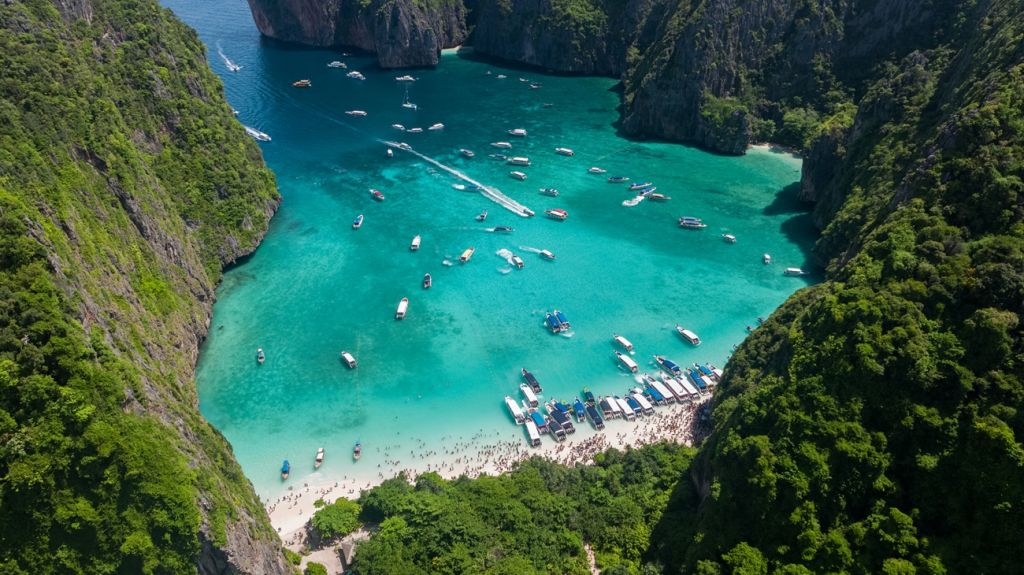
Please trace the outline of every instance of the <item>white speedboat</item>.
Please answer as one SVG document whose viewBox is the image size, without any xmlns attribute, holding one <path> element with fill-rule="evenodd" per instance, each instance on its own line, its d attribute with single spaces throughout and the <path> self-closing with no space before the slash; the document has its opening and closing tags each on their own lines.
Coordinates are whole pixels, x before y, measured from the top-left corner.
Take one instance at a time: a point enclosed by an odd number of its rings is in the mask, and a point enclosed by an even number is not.
<svg viewBox="0 0 1024 575">
<path fill-rule="evenodd" d="M 767 265 L 772 263 L 772 258 L 770 254 L 766 253 L 764 253 L 762 257 L 763 263 Z"/>
<path fill-rule="evenodd" d="M 561 221 L 565 221 L 568 217 L 568 212 L 562 209 L 551 209 L 545 210 L 545 214 L 549 217 Z"/>
<path fill-rule="evenodd" d="M 511 173 L 510 171 L 510 176 L 519 180 L 524 180 L 527 178 L 527 174 L 523 172 L 519 171 L 512 171 Z"/>
<path fill-rule="evenodd" d="M 808 274 L 800 268 L 793 267 L 789 267 L 784 270 L 784 275 L 789 276 L 802 276 Z"/>
<path fill-rule="evenodd" d="M 722 239 L 727 243 L 736 243 L 737 240 L 735 236 L 731 234 L 722 234 Z"/>
<path fill-rule="evenodd" d="M 476 155 L 475 154 L 474 152 L 468 149 L 462 148 L 463 149 L 459 149 L 460 154 L 465 157 L 468 158 L 472 158 Z"/>
<path fill-rule="evenodd" d="M 588 169 L 588 173 L 595 174 L 603 174 L 607 172 L 608 171 L 604 169 L 599 167 L 591 167 Z"/>
<path fill-rule="evenodd" d="M 386 151 L 386 155 L 388 158 L 392 158 L 394 155 L 394 153 L 392 149 L 391 148 L 387 148 Z"/>
<path fill-rule="evenodd" d="M 553 197 L 557 197 L 559 194 L 558 190 L 554 188 L 540 188 L 539 190 L 542 195 Z"/>
<path fill-rule="evenodd" d="M 458 190 L 463 191 L 467 189 L 467 187 L 465 184 L 457 183 L 453 183 L 451 188 Z"/>
<path fill-rule="evenodd" d="M 544 249 L 537 253 L 544 259 L 546 259 L 551 261 L 555 260 L 555 255 L 551 252 L 548 250 Z"/>
<path fill-rule="evenodd" d="M 517 255 L 514 255 L 510 258 L 512 265 L 519 269 L 523 269 L 524 265 L 524 261 Z"/>
<path fill-rule="evenodd" d="M 367 112 L 363 110 L 350 110 L 345 112 L 345 114 L 352 116 L 359 117 L 363 117 L 367 116 Z"/>
<path fill-rule="evenodd" d="M 327 67 L 332 68 L 336 68 L 343 69 L 347 68 L 347 66 L 344 62 L 335 60 L 335 61 L 328 62 Z"/>
<path fill-rule="evenodd" d="M 404 75 L 395 78 L 396 81 L 409 82 L 413 82 L 417 79 L 409 75 Z"/>
<path fill-rule="evenodd" d="M 307 79 L 301 79 L 292 83 L 292 87 L 303 88 L 307 88 L 311 87 L 311 80 Z"/>
<path fill-rule="evenodd" d="M 527 136 L 527 130 L 520 128 L 515 128 L 507 131 L 508 134 L 514 136 L 519 137 L 523 137 Z"/>
<path fill-rule="evenodd" d="M 359 72 L 354 70 L 349 72 L 346 75 L 347 77 L 359 80 L 365 80 L 365 76 Z"/>
<path fill-rule="evenodd" d="M 341 351 L 340 355 L 340 359 L 349 367 L 347 368 L 353 369 L 357 367 L 357 361 L 351 353 L 347 351 Z"/>
<path fill-rule="evenodd" d="M 417 235 L 413 237 L 410 246 L 410 251 L 415 251 L 419 250 L 421 243 L 421 236 Z"/>
<path fill-rule="evenodd" d="M 634 373 L 638 373 L 638 366 L 634 360 L 628 356 L 620 352 L 616 351 L 615 354 L 618 359 L 630 372 Z"/>
<path fill-rule="evenodd" d="M 695 346 L 700 345 L 701 341 L 699 337 L 693 332 L 689 330 L 684 328 L 677 324 L 675 328 L 677 332 L 680 336 L 691 344 Z"/>
<path fill-rule="evenodd" d="M 428 127 L 428 130 L 432 131 L 436 131 L 443 130 L 446 126 L 442 123 L 436 123 Z"/>
<path fill-rule="evenodd" d="M 425 273 L 422 282 L 423 289 L 430 289 L 432 285 L 432 279 L 431 274 L 427 273 Z"/>
<path fill-rule="evenodd" d="M 325 455 L 324 448 L 320 447 L 317 452 L 314 463 L 314 468 L 317 469 L 322 465 Z"/>
<path fill-rule="evenodd" d="M 679 218 L 678 226 L 681 227 L 691 229 L 702 229 L 707 227 L 700 218 L 688 216 L 683 216 Z"/>
<path fill-rule="evenodd" d="M 401 320 L 405 318 L 407 313 L 409 302 L 408 298 L 402 298 L 399 303 L 395 314 L 395 320 Z"/>
<path fill-rule="evenodd" d="M 503 79 L 507 78 L 507 76 L 503 74 L 500 74 L 495 77 L 498 79 Z"/>
<path fill-rule="evenodd" d="M 263 142 L 271 141 L 271 137 L 267 134 L 254 128 L 247 126 L 243 126 L 247 134 L 251 137 L 259 141 L 265 141 Z"/>
<path fill-rule="evenodd" d="M 649 200 L 654 201 L 662 202 L 671 200 L 671 197 L 665 195 L 660 193 L 653 192 L 646 195 Z"/>
<path fill-rule="evenodd" d="M 555 148 L 555 152 L 560 155 L 567 156 L 573 156 L 575 152 L 571 149 L 562 147 L 557 147 L 559 148 Z"/>
<path fill-rule="evenodd" d="M 490 145 L 493 147 L 501 149 L 512 149 L 512 144 L 508 142 L 502 141 L 497 142 L 492 142 Z"/>
<path fill-rule="evenodd" d="M 396 123 L 397 124 L 392 124 L 391 127 L 397 130 L 401 131 L 405 131 L 407 129 L 404 125 Z"/>
<path fill-rule="evenodd" d="M 506 159 L 506 163 L 510 165 L 525 166 L 530 166 L 531 163 L 528 157 L 510 157 Z"/>
</svg>

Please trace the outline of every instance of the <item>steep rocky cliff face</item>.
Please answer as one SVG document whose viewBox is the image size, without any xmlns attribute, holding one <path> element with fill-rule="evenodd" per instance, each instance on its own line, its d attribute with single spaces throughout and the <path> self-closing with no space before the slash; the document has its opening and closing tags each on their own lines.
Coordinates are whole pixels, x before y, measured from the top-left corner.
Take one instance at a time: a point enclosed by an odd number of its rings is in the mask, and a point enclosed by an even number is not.
<svg viewBox="0 0 1024 575">
<path fill-rule="evenodd" d="M 154 1 L 70 0 L 62 2 L 7 2 L 0 5 L 0 427 L 0 571 L 6 573 L 120 573 L 283 574 L 288 572 L 277 535 L 224 438 L 200 417 L 193 375 L 198 346 L 207 331 L 214 290 L 223 266 L 254 250 L 280 200 L 258 149 L 233 117 L 197 37 Z"/>
<path fill-rule="evenodd" d="M 264 35 L 281 40 L 319 46 L 351 46 L 377 54 L 379 64 L 386 68 L 437 66 L 440 50 L 461 44 L 466 38 L 466 10 L 461 0 L 433 0 L 426 2 L 411 0 L 326 0 L 300 0 L 280 2 L 276 0 L 249 0 L 249 5 L 258 28 Z"/>
</svg>

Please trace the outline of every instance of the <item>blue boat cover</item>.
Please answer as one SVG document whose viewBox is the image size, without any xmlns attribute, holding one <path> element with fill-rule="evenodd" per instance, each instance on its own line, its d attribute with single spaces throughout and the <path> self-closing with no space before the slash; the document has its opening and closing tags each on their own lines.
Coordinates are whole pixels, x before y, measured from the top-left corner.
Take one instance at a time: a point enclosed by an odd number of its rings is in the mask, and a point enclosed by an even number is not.
<svg viewBox="0 0 1024 575">
<path fill-rule="evenodd" d="M 584 406 L 580 399 L 576 398 L 574 402 L 574 410 L 577 415 L 581 417 L 584 415 Z"/>
<path fill-rule="evenodd" d="M 560 329 L 561 326 L 558 320 L 553 315 L 549 314 L 546 317 L 546 321 L 549 327 L 554 330 Z"/>
<path fill-rule="evenodd" d="M 564 413 L 569 413 L 569 408 L 563 403 L 559 401 L 555 401 L 554 404 L 555 408 L 560 411 Z"/>
<path fill-rule="evenodd" d="M 642 411 L 640 404 L 632 397 L 626 397 L 625 400 L 630 407 L 636 412 Z"/>
<path fill-rule="evenodd" d="M 568 325 L 569 323 L 567 320 L 566 316 L 560 311 L 559 310 L 555 310 L 555 315 L 557 319 L 560 323 Z"/>
<path fill-rule="evenodd" d="M 655 401 L 660 402 L 664 401 L 665 399 L 662 394 L 652 387 L 648 386 L 645 390 Z"/>
<path fill-rule="evenodd" d="M 284 460 L 283 464 L 281 469 L 282 473 L 288 473 L 290 470 L 290 465 L 288 460 Z"/>
<path fill-rule="evenodd" d="M 595 397 L 592 392 L 588 390 L 584 390 L 584 396 L 585 400 L 592 403 L 596 403 L 596 401 Z"/>
<path fill-rule="evenodd" d="M 545 418 L 535 411 L 530 413 L 530 415 L 534 422 L 538 427 L 542 427 L 546 426 Z"/>
<path fill-rule="evenodd" d="M 712 376 L 713 374 L 712 370 L 705 365 L 700 365 L 698 366 L 702 374 L 709 376 Z"/>
</svg>

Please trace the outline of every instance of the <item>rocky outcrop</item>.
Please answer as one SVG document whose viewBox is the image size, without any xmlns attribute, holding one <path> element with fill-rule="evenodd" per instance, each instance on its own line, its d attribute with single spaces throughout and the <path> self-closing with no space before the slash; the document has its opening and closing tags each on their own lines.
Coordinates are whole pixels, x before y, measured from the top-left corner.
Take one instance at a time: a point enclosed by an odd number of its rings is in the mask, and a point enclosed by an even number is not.
<svg viewBox="0 0 1024 575">
<path fill-rule="evenodd" d="M 440 49 L 460 45 L 466 38 L 466 10 L 461 0 L 432 0 L 428 2 L 413 0 L 329 0 L 325 1 L 311 0 L 248 0 L 254 20 L 262 34 L 280 40 L 324 47 L 335 46 L 350 46 L 377 54 L 379 64 L 386 68 L 434 66 L 438 64 Z"/>
</svg>

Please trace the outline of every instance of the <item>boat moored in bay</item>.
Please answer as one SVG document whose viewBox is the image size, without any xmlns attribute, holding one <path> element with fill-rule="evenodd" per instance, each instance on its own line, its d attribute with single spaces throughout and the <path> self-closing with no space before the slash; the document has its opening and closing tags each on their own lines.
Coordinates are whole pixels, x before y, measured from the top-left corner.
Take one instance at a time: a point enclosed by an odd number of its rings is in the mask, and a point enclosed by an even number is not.
<svg viewBox="0 0 1024 575">
<path fill-rule="evenodd" d="M 736 243 L 737 239 L 734 235 L 730 234 L 722 234 L 722 239 L 727 243 Z"/>
<path fill-rule="evenodd" d="M 617 334 L 613 334 L 613 340 L 621 346 L 626 352 L 632 353 L 634 349 L 633 344 L 629 340 L 622 336 Z"/>
<path fill-rule="evenodd" d="M 527 174 L 523 172 L 519 171 L 512 171 L 508 174 L 512 177 L 521 181 L 527 179 Z"/>
<path fill-rule="evenodd" d="M 311 87 L 311 81 L 308 79 L 301 79 L 292 83 L 292 87 L 302 88 L 306 88 Z"/>
<path fill-rule="evenodd" d="M 280 473 L 281 473 L 281 479 L 284 480 L 288 479 L 290 472 L 290 463 L 286 458 L 283 462 Z"/>
<path fill-rule="evenodd" d="M 554 209 L 549 209 L 545 210 L 545 213 L 549 218 L 554 219 L 561 221 L 565 221 L 569 214 L 565 210 L 556 208 Z"/>
<path fill-rule="evenodd" d="M 618 359 L 629 371 L 636 374 L 638 370 L 638 366 L 634 360 L 628 356 L 620 352 L 616 351 L 615 354 Z"/>
<path fill-rule="evenodd" d="M 772 262 L 772 258 L 770 254 L 766 253 L 764 253 L 762 257 L 762 260 L 765 265 L 771 264 Z"/>
<path fill-rule="evenodd" d="M 664 357 L 665 356 L 655 355 L 654 358 L 660 367 L 666 371 L 674 375 L 680 375 L 682 372 L 681 368 L 674 362 Z"/>
<path fill-rule="evenodd" d="M 507 131 L 508 134 L 514 136 L 519 137 L 523 137 L 527 136 L 527 130 L 520 128 L 514 128 Z"/>
<path fill-rule="evenodd" d="M 519 386 L 522 393 L 524 397 L 530 406 L 531 407 L 537 407 L 539 403 L 538 399 L 535 393 L 529 385 L 524 383 Z"/>
<path fill-rule="evenodd" d="M 524 265 L 524 261 L 517 255 L 513 255 L 511 258 L 511 262 L 515 267 L 519 269 L 523 269 Z"/>
<path fill-rule="evenodd" d="M 382 192 L 376 189 L 370 189 L 369 192 L 373 199 L 379 201 L 384 201 L 385 197 Z"/>
<path fill-rule="evenodd" d="M 353 458 L 358 461 L 361 457 L 362 448 L 361 441 L 357 440 L 354 446 L 353 451 Z"/>
<path fill-rule="evenodd" d="M 356 117 L 363 117 L 367 116 L 367 112 L 363 110 L 350 110 L 345 112 L 345 114 Z"/>
<path fill-rule="evenodd" d="M 459 151 L 461 155 L 467 158 L 473 158 L 476 154 L 471 150 L 463 148 L 460 148 Z"/>
<path fill-rule="evenodd" d="M 521 368 L 521 372 L 522 376 L 525 381 L 531 388 L 535 393 L 541 393 L 542 389 L 538 381 L 534 375 L 530 372 L 524 368 Z"/>
<path fill-rule="evenodd" d="M 421 243 L 421 236 L 416 234 L 412 240 L 410 246 L 410 251 L 415 251 L 419 250 Z"/>
<path fill-rule="evenodd" d="M 531 163 L 528 157 L 510 157 L 506 159 L 506 163 L 510 165 L 525 166 L 530 166 Z"/>
<path fill-rule="evenodd" d="M 684 328 L 677 324 L 675 327 L 676 330 L 683 339 L 687 341 L 691 344 L 695 346 L 700 345 L 701 341 L 697 334 L 690 330 Z"/>
<path fill-rule="evenodd" d="M 324 448 L 320 447 L 317 452 L 315 458 L 314 464 L 314 468 L 317 469 L 322 465 L 325 455 Z"/>
<path fill-rule="evenodd" d="M 606 180 L 610 183 L 622 183 L 627 181 L 631 178 L 624 176 L 611 176 Z"/>
<path fill-rule="evenodd" d="M 459 260 L 460 262 L 465 263 L 469 261 L 472 257 L 475 251 L 475 247 L 469 247 L 460 255 Z"/>
<path fill-rule="evenodd" d="M 567 156 L 573 156 L 574 152 L 571 148 L 559 147 L 555 149 L 555 153 L 560 155 Z"/>
<path fill-rule="evenodd" d="M 271 141 L 271 137 L 267 134 L 254 128 L 247 126 L 243 126 L 246 133 L 251 137 L 259 141 L 263 141 L 267 142 Z"/>
<path fill-rule="evenodd" d="M 496 142 L 492 142 L 490 145 L 493 147 L 501 149 L 511 149 L 513 145 L 509 142 L 501 141 Z"/>
<path fill-rule="evenodd" d="M 642 190 L 653 186 L 652 182 L 645 182 L 641 183 L 634 183 L 627 188 L 631 191 Z"/>
<path fill-rule="evenodd" d="M 551 261 L 555 260 L 555 255 L 551 252 L 548 250 L 544 249 L 537 253 L 539 254 L 541 258 Z"/>
<path fill-rule="evenodd" d="M 432 279 L 431 274 L 425 272 L 422 283 L 423 289 L 427 289 L 431 288 L 432 284 Z"/>
<path fill-rule="evenodd" d="M 681 216 L 678 221 L 679 227 L 690 229 L 702 229 L 708 226 L 702 222 L 701 218 L 694 217 L 688 216 Z"/>
<path fill-rule="evenodd" d="M 349 369 L 353 369 L 357 367 L 357 362 L 353 355 L 350 352 L 342 350 L 340 354 L 341 361 L 345 363 Z"/>
<path fill-rule="evenodd" d="M 258 363 L 258 364 L 262 365 L 265 361 L 265 354 L 262 348 L 258 348 L 256 354 L 256 359 Z"/>
<path fill-rule="evenodd" d="M 591 167 L 588 169 L 588 173 L 595 174 L 603 174 L 607 172 L 608 171 L 604 169 L 599 167 Z"/>
<path fill-rule="evenodd" d="M 364 220 L 364 215 L 360 214 L 353 220 L 352 227 L 353 229 L 357 229 L 361 228 L 362 225 Z"/>
<path fill-rule="evenodd" d="M 514 420 L 518 424 L 525 423 L 526 417 L 519 405 L 514 399 L 506 395 L 504 400 Z"/>
<path fill-rule="evenodd" d="M 553 197 L 557 197 L 559 194 L 558 190 L 554 188 L 540 188 L 539 190 L 541 194 L 546 196 Z"/>
<path fill-rule="evenodd" d="M 395 317 L 396 320 L 401 320 L 406 317 L 408 308 L 409 302 L 408 298 L 402 298 L 396 310 Z"/>
<path fill-rule="evenodd" d="M 789 276 L 802 276 L 808 274 L 800 268 L 793 267 L 789 267 L 784 270 L 784 275 Z"/>
</svg>

